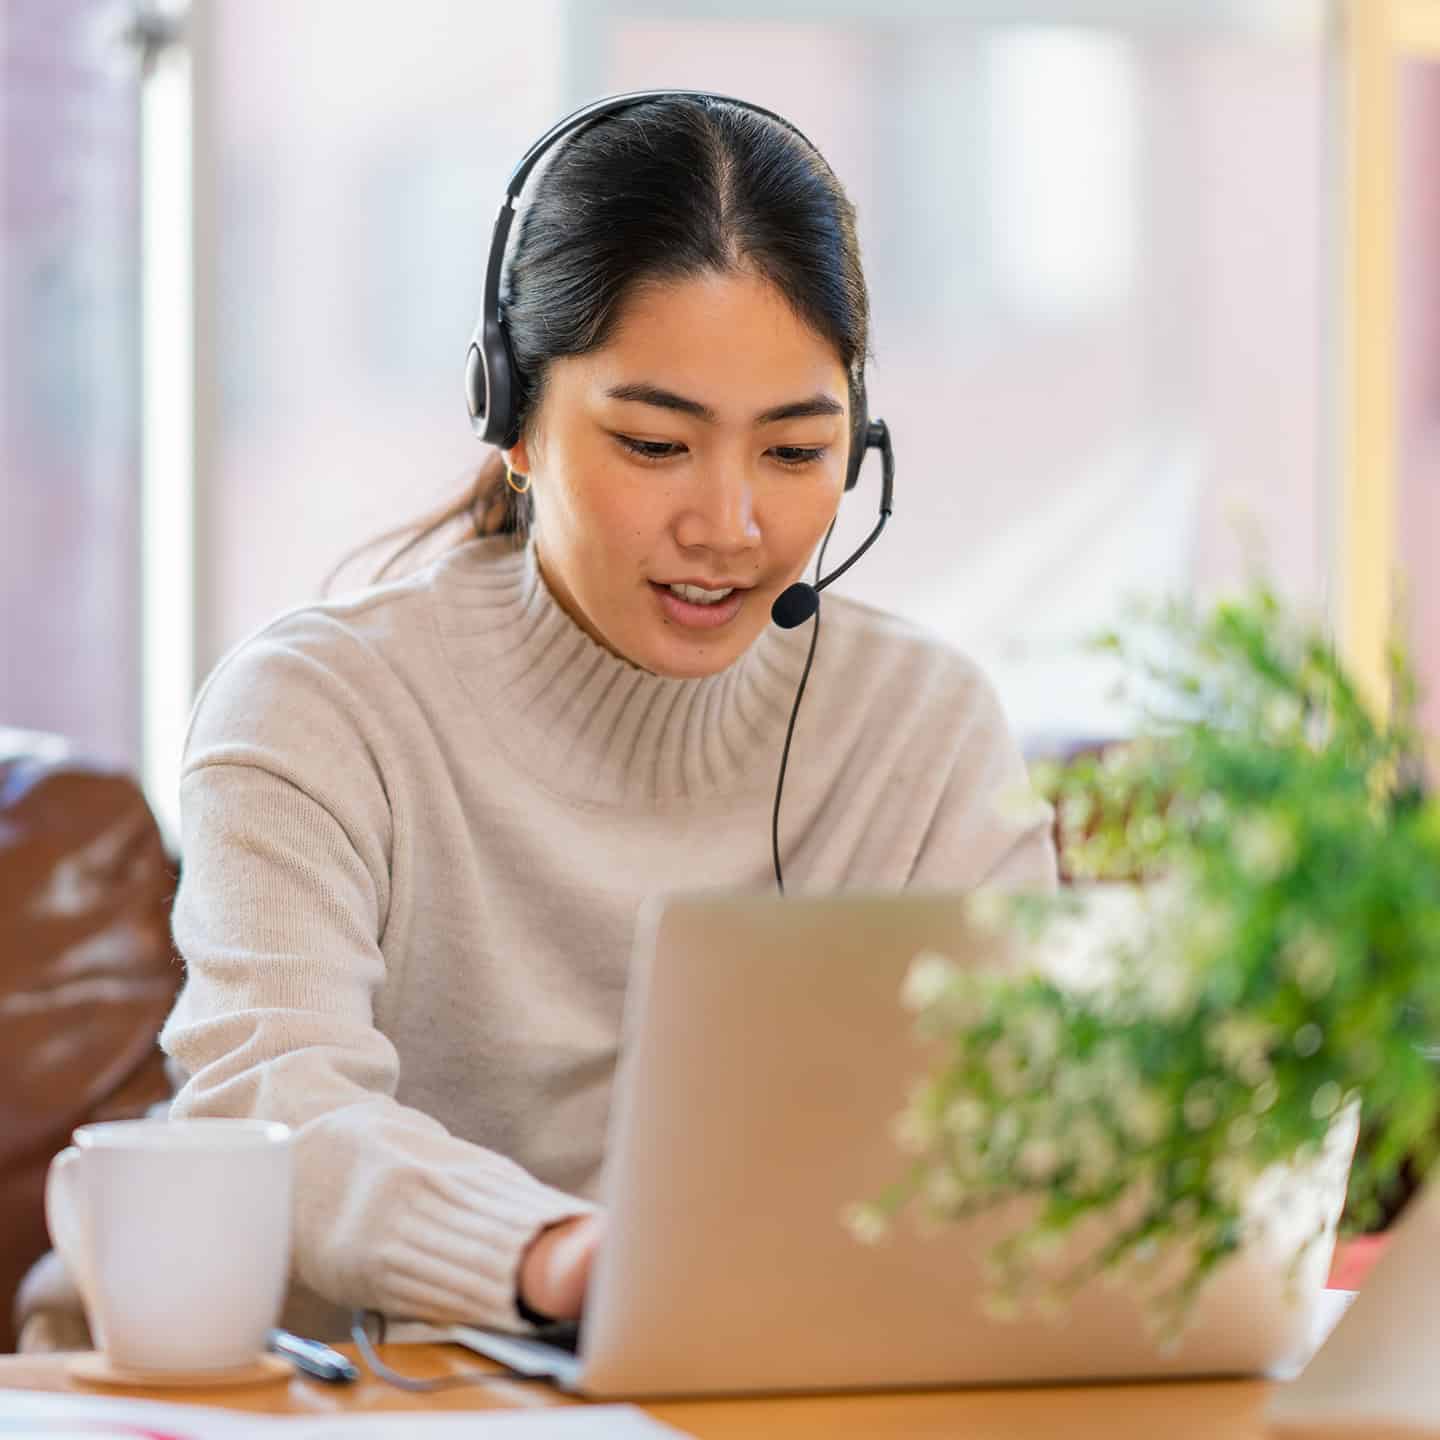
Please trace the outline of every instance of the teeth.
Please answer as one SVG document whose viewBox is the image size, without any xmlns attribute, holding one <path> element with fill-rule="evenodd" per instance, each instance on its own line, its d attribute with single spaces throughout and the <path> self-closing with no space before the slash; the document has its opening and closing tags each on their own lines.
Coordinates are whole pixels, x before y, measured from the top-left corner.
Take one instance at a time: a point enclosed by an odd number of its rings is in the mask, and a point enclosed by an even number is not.
<svg viewBox="0 0 1440 1440">
<path fill-rule="evenodd" d="M 707 590 L 700 587 L 686 584 L 671 584 L 668 588 L 677 595 L 693 603 L 704 604 L 715 604 L 733 593 L 733 587 L 716 590 Z"/>
</svg>

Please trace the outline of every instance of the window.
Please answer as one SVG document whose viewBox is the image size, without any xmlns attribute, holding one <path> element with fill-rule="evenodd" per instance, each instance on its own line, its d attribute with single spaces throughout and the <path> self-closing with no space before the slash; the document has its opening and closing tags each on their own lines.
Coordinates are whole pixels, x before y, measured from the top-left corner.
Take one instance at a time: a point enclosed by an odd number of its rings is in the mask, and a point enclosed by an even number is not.
<svg viewBox="0 0 1440 1440">
<path fill-rule="evenodd" d="M 138 66 L 115 28 L 115 6 L 96 0 L 26 0 L 6 5 L 0 61 L 0 138 L 6 182 L 0 207 L 5 262 L 0 317 L 6 361 L 0 372 L 0 485 L 0 725 L 55 732 L 102 759 L 138 769 L 141 754 L 140 665 L 140 563 Z"/>
<path fill-rule="evenodd" d="M 848 0 L 539 3 L 499 18 L 486 6 L 416 0 L 403 15 L 327 0 L 215 0 L 196 55 L 203 175 L 199 317 L 218 364 L 199 480 L 197 654 L 199 672 L 279 609 L 311 599 L 344 550 L 456 494 L 483 455 L 468 431 L 459 384 L 494 207 L 518 156 L 563 111 L 601 93 L 667 84 L 734 92 L 791 116 L 825 151 L 857 202 L 874 312 L 873 412 L 889 419 L 897 447 L 897 510 L 891 530 L 842 587 L 940 631 L 985 663 L 1022 731 L 1102 732 L 1121 725 L 1103 671 L 1076 647 L 1132 591 L 1207 591 L 1244 573 L 1257 550 L 1285 589 L 1323 605 L 1329 600 L 1337 432 L 1333 62 L 1323 0 L 1219 7 L 1201 1 L 1089 3 L 1082 26 L 1059 0 L 949 10 Z M 846 502 L 831 554 L 857 542 L 873 521 L 874 474 Z"/>
</svg>

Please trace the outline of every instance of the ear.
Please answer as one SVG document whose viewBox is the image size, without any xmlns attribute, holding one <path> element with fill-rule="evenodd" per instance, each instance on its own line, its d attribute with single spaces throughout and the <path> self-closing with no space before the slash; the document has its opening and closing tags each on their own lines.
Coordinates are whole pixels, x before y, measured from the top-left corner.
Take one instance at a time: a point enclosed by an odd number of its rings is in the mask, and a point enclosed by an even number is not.
<svg viewBox="0 0 1440 1440">
<path fill-rule="evenodd" d="M 528 443 L 523 436 L 512 448 L 502 451 L 503 458 L 515 473 L 523 475 L 529 475 L 531 467 L 531 457 Z"/>
</svg>

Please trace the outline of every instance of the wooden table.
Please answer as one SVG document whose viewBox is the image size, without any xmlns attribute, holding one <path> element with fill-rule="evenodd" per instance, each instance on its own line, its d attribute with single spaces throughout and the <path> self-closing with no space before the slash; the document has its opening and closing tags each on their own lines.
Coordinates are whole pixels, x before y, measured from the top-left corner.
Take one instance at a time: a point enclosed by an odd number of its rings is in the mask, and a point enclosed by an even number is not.
<svg viewBox="0 0 1440 1440">
<path fill-rule="evenodd" d="M 699 1440 L 730 1440 L 734 1437 L 805 1437 L 809 1440 L 928 1440 L 1054 1440 L 1263 1440 L 1263 1407 L 1271 1385 L 1261 1381 L 1214 1381 L 1025 1389 L 963 1390 L 776 1398 L 654 1402 L 641 1408 Z M 0 1388 L 105 1393 L 177 1403 L 190 1402 L 259 1413 L 312 1415 L 389 1410 L 466 1410 L 565 1406 L 580 1403 L 547 1387 L 508 1380 L 429 1395 L 410 1394 L 369 1378 L 348 1386 L 328 1385 L 301 1377 L 268 1387 L 194 1390 L 103 1390 L 82 1386 L 68 1379 L 64 1355 L 0 1356 Z M 385 1362 L 411 1376 L 438 1376 L 474 1368 L 500 1370 L 460 1348 L 436 1345 L 387 1345 L 380 1349 Z"/>
</svg>

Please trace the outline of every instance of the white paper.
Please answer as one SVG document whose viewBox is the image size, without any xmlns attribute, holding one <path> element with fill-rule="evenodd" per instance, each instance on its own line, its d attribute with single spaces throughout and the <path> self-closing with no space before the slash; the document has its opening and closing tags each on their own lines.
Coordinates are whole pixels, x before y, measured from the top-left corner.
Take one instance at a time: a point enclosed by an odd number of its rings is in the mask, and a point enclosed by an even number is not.
<svg viewBox="0 0 1440 1440">
<path fill-rule="evenodd" d="M 240 1440 L 244 1437 L 272 1437 L 277 1440 L 460 1440 L 519 1440 L 541 1436 L 572 1440 L 674 1440 L 684 1434 L 627 1405 L 435 1412 L 343 1413 L 320 1418 L 271 1416 L 206 1407 L 81 1394 L 0 1390 L 0 1440 L 136 1440 L 137 1429 L 148 1432 L 145 1440 Z"/>
<path fill-rule="evenodd" d="M 524 1440 L 528 1437 L 553 1437 L 557 1440 L 667 1440 L 674 1440 L 686 1434 L 651 1418 L 632 1405 L 601 1405 L 509 1411 L 345 1414 L 318 1420 L 284 1418 L 274 1422 L 274 1440 L 412 1440 Z"/>
<path fill-rule="evenodd" d="M 72 1440 L 66 1425 L 74 1425 L 73 1440 L 137 1440 L 137 1431 L 146 1432 L 146 1440 L 236 1440 L 258 1434 L 267 1423 L 267 1417 L 207 1407 L 157 1402 L 87 1394 L 0 1390 L 0 1440 Z"/>
</svg>

